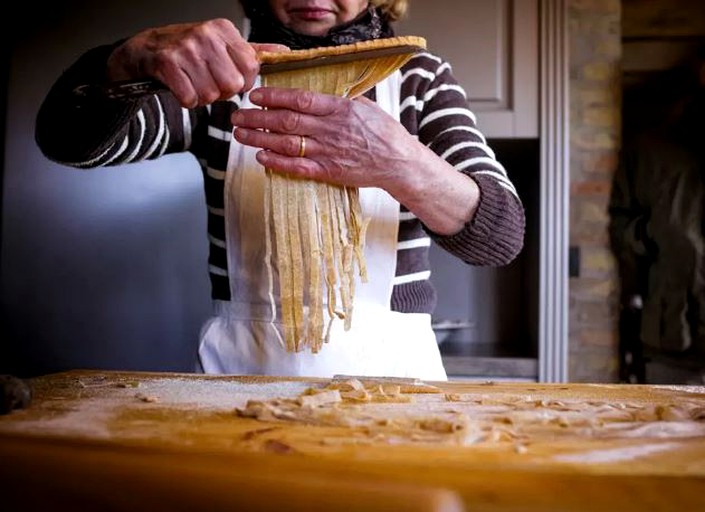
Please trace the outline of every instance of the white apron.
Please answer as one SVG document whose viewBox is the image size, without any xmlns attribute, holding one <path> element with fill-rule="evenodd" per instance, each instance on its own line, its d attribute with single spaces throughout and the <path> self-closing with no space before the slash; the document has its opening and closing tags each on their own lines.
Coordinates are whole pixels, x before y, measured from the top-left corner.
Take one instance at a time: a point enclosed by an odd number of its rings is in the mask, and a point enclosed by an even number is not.
<svg viewBox="0 0 705 512">
<path fill-rule="evenodd" d="M 207 321 L 201 331 L 198 355 L 198 370 L 207 373 L 251 375 L 330 377 L 337 375 L 411 377 L 429 380 L 447 380 L 429 314 L 394 312 L 390 310 L 390 300 L 396 267 L 399 203 L 384 190 L 373 188 L 360 189 L 360 195 L 363 217 L 373 217 L 366 234 L 365 255 L 369 282 L 356 281 L 351 329 L 344 331 L 342 320 L 334 320 L 329 340 L 315 355 L 308 350 L 296 353 L 287 352 L 280 342 L 276 329 L 283 332 L 278 318 L 273 321 L 268 270 L 265 251 L 264 192 L 265 170 L 255 159 L 256 149 L 231 141 L 225 183 L 225 217 L 231 301 L 215 301 L 215 316 Z M 399 120 L 399 96 L 401 75 L 398 71 L 376 86 L 377 104 Z M 247 94 L 242 103 L 243 108 L 253 107 Z"/>
</svg>

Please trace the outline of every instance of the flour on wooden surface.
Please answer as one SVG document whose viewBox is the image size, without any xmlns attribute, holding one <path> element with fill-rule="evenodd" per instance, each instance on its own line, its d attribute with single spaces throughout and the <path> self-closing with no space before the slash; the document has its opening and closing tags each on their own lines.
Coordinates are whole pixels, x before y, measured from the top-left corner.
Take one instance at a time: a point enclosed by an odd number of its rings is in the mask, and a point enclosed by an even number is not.
<svg viewBox="0 0 705 512">
<path fill-rule="evenodd" d="M 288 422 L 324 426 L 335 426 L 354 429 L 365 434 L 326 439 L 331 444 L 371 442 L 402 443 L 451 443 L 465 446 L 504 443 L 511 443 L 516 453 L 526 453 L 530 444 L 543 441 L 633 439 L 678 439 L 705 437 L 705 404 L 700 400 L 624 400 L 620 401 L 586 400 L 575 397 L 557 399 L 536 393 L 531 395 L 493 393 L 406 394 L 397 388 L 393 394 L 387 394 L 379 384 L 362 385 L 359 381 L 352 380 L 339 393 L 336 400 L 307 401 L 305 395 L 340 390 L 341 383 L 334 383 L 315 391 L 307 391 L 298 397 L 279 397 L 268 400 L 256 399 L 248 401 L 246 407 L 237 409 L 240 415 L 270 422 Z"/>
<path fill-rule="evenodd" d="M 14 416 L 19 421 L 9 422 L 3 427 L 9 430 L 64 434 L 69 434 L 94 438 L 111 438 L 110 423 L 115 416 L 128 410 L 157 406 L 161 409 L 181 410 L 191 412 L 230 412 L 253 398 L 295 396 L 310 388 L 310 383 L 290 381 L 247 383 L 228 380 L 181 378 L 148 378 L 119 381 L 103 378 L 99 375 L 83 379 L 76 379 L 71 386 L 53 393 L 33 410 L 23 411 L 27 418 L 22 420 L 20 414 Z"/>
<path fill-rule="evenodd" d="M 645 444 L 621 448 L 617 448 L 600 450 L 593 450 L 576 453 L 564 454 L 560 454 L 553 457 L 553 460 L 560 462 L 583 463 L 610 463 L 621 462 L 638 459 L 652 454 L 671 450 L 679 448 L 681 444 L 675 443 L 662 443 L 660 444 Z"/>
</svg>

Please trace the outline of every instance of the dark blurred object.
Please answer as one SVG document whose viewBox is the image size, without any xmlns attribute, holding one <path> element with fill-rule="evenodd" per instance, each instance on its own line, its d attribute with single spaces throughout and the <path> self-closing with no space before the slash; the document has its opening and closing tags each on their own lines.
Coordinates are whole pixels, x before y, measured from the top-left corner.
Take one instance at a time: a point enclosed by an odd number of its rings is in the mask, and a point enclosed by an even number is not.
<svg viewBox="0 0 705 512">
<path fill-rule="evenodd" d="M 21 379 L 8 375 L 0 375 L 0 415 L 8 414 L 14 410 L 24 408 L 30 405 L 32 396 L 31 389 L 27 383 Z"/>
<path fill-rule="evenodd" d="M 643 306 L 641 295 L 636 294 L 631 296 L 621 306 L 619 322 L 619 343 L 620 365 L 619 370 L 620 382 L 634 384 L 646 384 L 646 369 L 642 343 L 640 336 L 641 315 Z"/>
<path fill-rule="evenodd" d="M 654 369 L 658 363 L 673 380 L 670 384 L 686 384 L 680 377 L 690 379 L 705 372 L 705 144 L 705 44 L 681 64 L 653 75 L 647 80 L 624 91 L 622 144 L 619 164 L 615 172 L 608 211 L 610 243 L 618 263 L 620 282 L 620 381 L 636 383 L 654 383 Z"/>
</svg>

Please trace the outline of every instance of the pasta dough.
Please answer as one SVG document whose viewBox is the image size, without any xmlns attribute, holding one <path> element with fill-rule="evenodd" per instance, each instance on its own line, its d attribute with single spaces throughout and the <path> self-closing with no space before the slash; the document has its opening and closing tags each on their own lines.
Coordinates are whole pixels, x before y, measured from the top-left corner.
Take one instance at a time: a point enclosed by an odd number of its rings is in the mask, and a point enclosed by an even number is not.
<svg viewBox="0 0 705 512">
<path fill-rule="evenodd" d="M 284 334 L 282 342 L 287 351 L 296 352 L 309 349 L 316 354 L 328 338 L 334 318 L 342 319 L 346 331 L 351 327 L 356 272 L 364 283 L 367 279 L 364 249 L 366 228 L 370 220 L 362 218 L 358 189 L 293 178 L 266 169 L 265 214 L 267 259 L 270 276 L 270 296 L 273 296 L 274 281 L 271 262 L 276 260 L 280 303 L 279 315 Z M 351 98 L 359 96 L 398 69 L 414 54 L 426 46 L 424 38 L 408 36 L 368 41 L 347 45 L 279 53 L 262 51 L 259 55 L 264 70 L 269 65 L 279 65 L 280 72 L 263 71 L 263 85 L 304 89 Z M 327 326 L 323 316 L 327 310 Z"/>
<path fill-rule="evenodd" d="M 502 443 L 522 454 L 535 443 L 581 442 L 583 446 L 597 446 L 600 441 L 607 443 L 614 440 L 681 439 L 705 436 L 705 409 L 700 395 L 687 399 L 638 399 L 606 400 L 551 392 L 482 391 L 483 385 L 477 385 L 472 392 L 446 393 L 434 386 L 397 384 L 393 381 L 351 378 L 344 381 L 333 380 L 326 384 L 305 390 L 296 397 L 249 400 L 243 408 L 236 409 L 237 415 L 268 422 L 288 422 L 323 427 L 341 427 L 336 431 L 327 431 L 328 443 L 448 443 L 466 446 Z"/>
</svg>

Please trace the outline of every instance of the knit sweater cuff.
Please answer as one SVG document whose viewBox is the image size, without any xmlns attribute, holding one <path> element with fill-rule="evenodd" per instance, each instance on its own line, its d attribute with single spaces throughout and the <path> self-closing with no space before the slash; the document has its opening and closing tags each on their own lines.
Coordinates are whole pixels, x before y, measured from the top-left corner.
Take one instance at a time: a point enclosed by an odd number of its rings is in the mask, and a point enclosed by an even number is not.
<svg viewBox="0 0 705 512">
<path fill-rule="evenodd" d="M 480 202 L 473 218 L 459 233 L 449 236 L 442 236 L 428 231 L 433 240 L 442 248 L 459 257 L 468 264 L 492 266 L 500 266 L 510 263 L 518 254 L 523 246 L 525 227 L 525 219 L 523 207 L 520 201 L 513 193 L 502 187 L 497 180 L 488 176 L 476 175 L 471 177 L 476 181 L 480 190 Z"/>
</svg>

